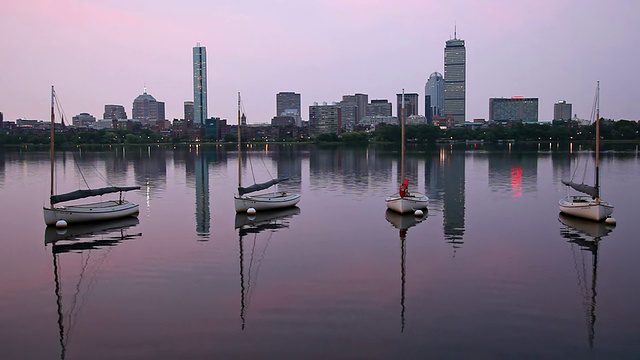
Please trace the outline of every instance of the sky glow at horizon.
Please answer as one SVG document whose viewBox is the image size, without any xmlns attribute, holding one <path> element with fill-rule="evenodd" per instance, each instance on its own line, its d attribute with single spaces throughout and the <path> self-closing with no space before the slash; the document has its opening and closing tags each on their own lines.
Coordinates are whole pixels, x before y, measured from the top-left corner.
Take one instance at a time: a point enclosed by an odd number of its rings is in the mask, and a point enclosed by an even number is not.
<svg viewBox="0 0 640 360">
<path fill-rule="evenodd" d="M 601 85 L 601 116 L 616 119 L 640 120 L 639 84 L 640 74 L 637 64 L 640 2 L 621 0 L 607 1 L 549 0 L 521 2 L 502 0 L 458 1 L 406 0 L 401 6 L 389 0 L 261 1 L 232 2 L 193 0 L 178 3 L 173 1 L 79 0 L 7 0 L 0 11 L 2 85 L 0 89 L 0 111 L 9 122 L 18 118 L 49 120 L 50 86 L 54 85 L 68 118 L 86 111 L 101 120 L 105 104 L 122 104 L 131 118 L 132 102 L 147 87 L 148 93 L 164 103 L 167 120 L 183 117 L 183 101 L 193 101 L 192 48 L 198 43 L 207 48 L 208 115 L 236 123 L 237 92 L 241 92 L 248 123 L 268 123 L 275 114 L 277 92 L 292 91 L 301 94 L 302 117 L 307 121 L 309 104 L 340 101 L 345 94 L 366 93 L 370 99 L 388 99 L 395 106 L 395 96 L 403 90 L 420 94 L 419 113 L 424 114 L 424 86 L 431 72 L 444 73 L 444 47 L 457 26 L 457 38 L 465 40 L 467 56 L 466 103 L 467 122 L 477 118 L 489 119 L 489 98 L 519 96 L 539 98 L 539 120 L 552 120 L 554 102 L 565 100 L 573 105 L 573 114 L 589 119 L 597 80 Z"/>
</svg>

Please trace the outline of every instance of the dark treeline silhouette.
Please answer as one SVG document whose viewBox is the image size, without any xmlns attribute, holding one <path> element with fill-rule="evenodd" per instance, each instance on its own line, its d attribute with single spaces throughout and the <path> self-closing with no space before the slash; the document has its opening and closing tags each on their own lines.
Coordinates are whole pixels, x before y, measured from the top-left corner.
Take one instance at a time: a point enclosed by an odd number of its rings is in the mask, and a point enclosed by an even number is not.
<svg viewBox="0 0 640 360">
<path fill-rule="evenodd" d="M 531 124 L 515 123 L 507 126 L 498 124 L 486 125 L 474 128 L 465 128 L 442 129 L 438 127 L 424 124 L 406 126 L 406 135 L 409 142 L 426 143 L 441 141 L 482 141 L 486 142 L 507 141 L 551 141 L 562 142 L 588 140 L 594 139 L 594 124 L 582 126 L 554 125 L 547 123 Z M 77 129 L 70 128 L 65 131 L 56 133 L 56 143 L 62 146 L 74 146 L 82 144 L 108 145 L 117 144 L 165 144 L 188 143 L 192 140 L 185 136 L 179 137 L 164 133 L 158 133 L 147 129 L 135 130 L 105 129 L 99 130 Z M 375 131 L 369 132 L 360 131 L 344 133 L 340 135 L 332 133 L 320 134 L 310 138 L 312 142 L 327 143 L 337 143 L 400 142 L 401 136 L 401 129 L 399 125 L 381 124 Z M 640 122 L 624 120 L 614 121 L 603 119 L 600 130 L 602 138 L 606 140 L 640 140 Z M 9 132 L 0 132 L 0 146 L 12 146 L 29 144 L 38 145 L 49 145 L 49 130 L 20 129 Z M 236 134 L 227 134 L 224 138 L 224 142 L 236 142 Z M 281 138 L 273 141 L 300 142 L 300 138 Z M 200 142 L 216 142 L 214 138 L 203 138 Z M 262 139 L 248 139 L 249 142 L 261 142 L 266 140 Z"/>
</svg>

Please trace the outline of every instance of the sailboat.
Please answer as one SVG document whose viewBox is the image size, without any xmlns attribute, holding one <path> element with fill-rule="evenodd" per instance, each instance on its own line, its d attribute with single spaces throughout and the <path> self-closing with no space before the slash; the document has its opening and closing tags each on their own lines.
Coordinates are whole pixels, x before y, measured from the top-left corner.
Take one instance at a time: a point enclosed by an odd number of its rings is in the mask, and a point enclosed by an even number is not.
<svg viewBox="0 0 640 360">
<path fill-rule="evenodd" d="M 245 187 L 242 186 L 242 171 L 241 167 L 242 163 L 241 152 L 242 154 L 241 135 L 241 100 L 240 93 L 238 93 L 238 134 L 237 138 L 238 148 L 238 193 L 234 195 L 235 212 L 244 212 L 250 209 L 257 211 L 279 209 L 294 206 L 300 201 L 301 195 L 298 193 L 291 193 L 276 191 L 268 192 L 255 194 L 250 194 L 258 191 L 265 190 L 281 182 L 288 180 L 288 177 L 276 178 L 263 183 L 258 183 Z"/>
<path fill-rule="evenodd" d="M 596 305 L 596 297 L 597 293 L 596 289 L 599 245 L 602 238 L 607 236 L 613 229 L 603 222 L 595 222 L 561 214 L 559 214 L 559 220 L 563 225 L 560 231 L 561 235 L 565 238 L 573 245 L 577 245 L 581 253 L 587 252 L 591 253 L 591 274 L 587 273 L 585 263 L 589 261 L 584 259 L 579 260 L 580 256 L 574 252 L 574 262 L 579 278 L 578 282 L 580 285 L 585 307 L 585 314 L 587 321 L 588 343 L 591 349 L 593 348 L 595 337 Z M 590 283 L 590 289 L 586 287 Z"/>
<path fill-rule="evenodd" d="M 404 332 L 405 322 L 405 299 L 406 277 L 406 238 L 408 229 L 425 220 L 427 216 L 425 214 L 421 216 L 405 215 L 386 209 L 385 216 L 386 220 L 399 230 L 399 234 L 401 251 L 401 332 Z"/>
<path fill-rule="evenodd" d="M 402 181 L 398 192 L 386 198 L 385 201 L 388 208 L 402 214 L 414 211 L 420 209 L 427 209 L 428 197 L 421 193 L 413 191 L 409 191 L 409 179 L 405 177 L 405 158 L 406 146 L 405 123 L 404 89 L 402 91 L 402 104 L 401 127 L 401 180 Z"/>
<path fill-rule="evenodd" d="M 597 83 L 596 94 L 594 103 L 595 113 L 595 178 L 593 186 L 577 182 L 561 180 L 563 184 L 587 195 L 569 195 L 559 200 L 559 207 L 561 212 L 570 215 L 594 221 L 603 221 L 613 213 L 613 206 L 600 198 L 600 174 L 599 170 L 600 136 L 599 96 L 599 80 Z"/>
<path fill-rule="evenodd" d="M 259 270 L 261 263 L 254 264 L 255 261 L 261 262 L 267 249 L 271 236 L 268 239 L 259 260 L 254 259 L 255 253 L 257 235 L 262 232 L 269 232 L 272 234 L 280 229 L 289 227 L 289 220 L 300 213 L 300 208 L 294 206 L 287 208 L 257 213 L 255 216 L 241 213 L 236 213 L 235 222 L 235 229 L 238 229 L 239 236 L 240 285 L 241 285 L 240 309 L 241 329 L 245 328 L 246 315 L 252 290 L 251 285 L 256 283 Z M 245 271 L 245 263 L 244 238 L 252 233 L 254 237 L 248 262 L 247 271 Z"/>
<path fill-rule="evenodd" d="M 67 224 L 114 219 L 130 216 L 135 216 L 139 212 L 137 204 L 124 200 L 123 193 L 129 191 L 140 189 L 140 186 L 124 187 L 117 187 L 113 186 L 94 189 L 80 189 L 72 192 L 61 194 L 55 194 L 55 125 L 55 117 L 54 106 L 56 99 L 53 85 L 51 89 L 50 162 L 50 203 L 48 207 L 43 207 L 45 225 L 55 225 L 62 220 Z M 99 196 L 111 193 L 119 193 L 119 199 L 89 203 L 76 203 L 64 206 L 55 205 L 64 202 L 88 198 L 88 197 Z"/>
</svg>

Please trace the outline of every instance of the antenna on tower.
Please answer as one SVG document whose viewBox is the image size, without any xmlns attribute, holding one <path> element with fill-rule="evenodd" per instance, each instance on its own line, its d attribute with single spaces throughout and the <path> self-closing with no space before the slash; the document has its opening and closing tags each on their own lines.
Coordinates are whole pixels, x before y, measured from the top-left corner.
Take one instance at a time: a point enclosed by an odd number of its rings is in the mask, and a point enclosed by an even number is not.
<svg viewBox="0 0 640 360">
<path fill-rule="evenodd" d="M 455 21 L 454 24 L 454 39 L 457 39 L 457 25 Z"/>
</svg>

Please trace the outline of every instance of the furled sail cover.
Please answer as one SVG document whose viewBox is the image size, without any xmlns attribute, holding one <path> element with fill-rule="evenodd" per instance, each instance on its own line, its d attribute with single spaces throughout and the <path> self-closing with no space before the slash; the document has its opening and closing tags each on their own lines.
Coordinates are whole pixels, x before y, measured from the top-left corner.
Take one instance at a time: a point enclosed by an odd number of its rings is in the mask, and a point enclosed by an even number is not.
<svg viewBox="0 0 640 360">
<path fill-rule="evenodd" d="M 88 197 L 97 196 L 105 194 L 119 192 L 137 190 L 141 188 L 138 185 L 133 187 L 109 187 L 94 189 L 78 190 L 68 193 L 64 194 L 52 195 L 50 198 L 52 204 L 84 198 Z"/>
<path fill-rule="evenodd" d="M 577 191 L 590 195 L 593 197 L 597 197 L 599 196 L 597 188 L 584 184 L 573 183 L 573 182 L 562 180 L 562 183 L 566 185 L 567 186 L 569 186 Z"/>
<path fill-rule="evenodd" d="M 273 179 L 267 182 L 255 184 L 247 187 L 238 187 L 238 189 L 239 195 L 243 195 L 249 193 L 266 189 L 274 185 L 287 180 L 290 178 L 288 177 L 282 177 L 284 178 L 279 178 Z"/>
</svg>

